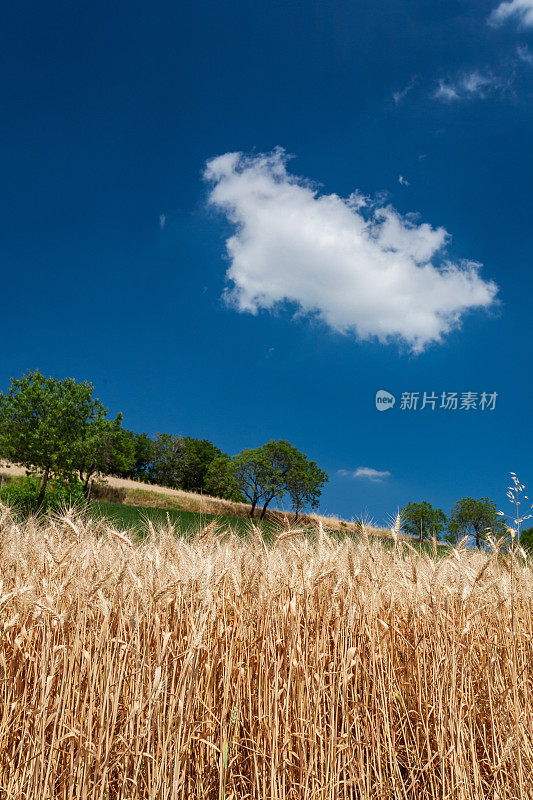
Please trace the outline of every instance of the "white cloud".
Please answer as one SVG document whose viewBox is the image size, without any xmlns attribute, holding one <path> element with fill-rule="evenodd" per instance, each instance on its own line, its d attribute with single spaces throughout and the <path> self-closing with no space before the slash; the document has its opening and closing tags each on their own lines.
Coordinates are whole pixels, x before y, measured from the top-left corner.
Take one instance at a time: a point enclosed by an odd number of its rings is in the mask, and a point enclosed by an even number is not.
<svg viewBox="0 0 533 800">
<path fill-rule="evenodd" d="M 374 482 L 381 482 L 392 475 L 389 471 L 381 471 L 368 467 L 359 467 L 354 471 L 350 471 L 342 469 L 337 471 L 339 474 L 345 476 L 357 479 L 365 479 Z"/>
<path fill-rule="evenodd" d="M 495 91 L 505 88 L 502 80 L 491 74 L 487 73 L 483 73 L 478 70 L 473 71 L 466 73 L 454 80 L 440 80 L 433 96 L 436 99 L 448 102 L 478 98 L 483 99 Z"/>
<path fill-rule="evenodd" d="M 204 176 L 212 185 L 209 197 L 210 204 L 223 211 L 236 230 L 225 242 L 229 259 L 227 299 L 240 311 L 256 314 L 262 309 L 271 310 L 287 302 L 295 305 L 300 314 L 317 316 L 335 331 L 355 334 L 359 339 L 398 340 L 406 342 L 413 351 L 420 352 L 431 342 L 440 342 L 445 334 L 459 325 L 462 315 L 470 309 L 491 307 L 498 289 L 493 282 L 484 281 L 479 274 L 480 265 L 471 261 L 453 262 L 444 258 L 443 251 L 450 237 L 445 230 L 418 221 L 413 215 L 403 216 L 389 205 L 372 205 L 367 198 L 356 192 L 346 199 L 334 194 L 321 194 L 310 182 L 287 172 L 285 152 L 279 148 L 272 153 L 248 156 L 241 153 L 228 153 L 208 161 Z"/>
<path fill-rule="evenodd" d="M 489 17 L 489 23 L 494 26 L 500 25 L 511 18 L 515 19 L 524 27 L 533 27 L 533 0 L 510 0 L 507 2 L 503 2 L 494 9 Z"/>
<path fill-rule="evenodd" d="M 393 92 L 392 95 L 395 104 L 398 105 L 401 103 L 408 93 L 410 93 L 414 87 L 416 83 L 416 75 L 410 79 L 410 80 L 404 87 L 403 89 Z"/>
<path fill-rule="evenodd" d="M 166 214 L 162 213 L 159 217 L 159 223 L 160 229 L 164 229 L 166 224 Z"/>
<path fill-rule="evenodd" d="M 409 186 L 409 182 L 404 176 L 400 175 L 398 179 L 398 182 L 403 186 Z"/>
<path fill-rule="evenodd" d="M 456 89 L 453 85 L 442 80 L 440 80 L 437 88 L 434 94 L 435 99 L 443 100 L 447 101 L 451 101 L 459 99 L 459 95 Z"/>
<path fill-rule="evenodd" d="M 519 59 L 523 62 L 529 64 L 527 65 L 533 66 L 533 53 L 529 49 L 527 45 L 521 45 L 517 47 L 517 55 Z"/>
</svg>

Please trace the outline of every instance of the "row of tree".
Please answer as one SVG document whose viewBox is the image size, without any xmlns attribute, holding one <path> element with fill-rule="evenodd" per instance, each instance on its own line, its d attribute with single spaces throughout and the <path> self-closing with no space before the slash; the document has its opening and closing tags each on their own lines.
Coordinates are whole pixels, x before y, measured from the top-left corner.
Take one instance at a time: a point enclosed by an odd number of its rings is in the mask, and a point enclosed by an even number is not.
<svg viewBox="0 0 533 800">
<path fill-rule="evenodd" d="M 488 535 L 496 539 L 507 535 L 507 524 L 498 511 L 495 503 L 488 498 L 481 498 L 477 499 L 468 497 L 456 501 L 448 518 L 441 508 L 435 508 L 428 502 L 412 502 L 406 505 L 401 511 L 404 531 L 421 541 L 429 538 L 444 539 L 453 544 L 465 536 L 479 548 L 485 543 Z"/>
<path fill-rule="evenodd" d="M 191 491 L 207 493 L 234 501 L 250 502 L 252 516 L 260 505 L 263 519 L 269 505 L 287 495 L 297 516 L 305 508 L 316 508 L 322 488 L 328 479 L 328 475 L 287 440 L 271 441 L 260 447 L 244 450 L 233 458 L 207 440 L 169 434 L 159 434 L 153 439 L 144 433 L 138 434 L 123 428 L 121 413 L 113 419 L 108 418 L 108 411 L 95 396 L 92 384 L 68 378 L 61 380 L 45 377 L 37 370 L 19 379 L 13 379 L 6 394 L 0 393 L 0 458 L 16 463 L 41 476 L 40 488 L 34 509 L 37 513 L 42 505 L 48 483 L 52 478 L 65 482 L 80 481 L 86 502 L 90 501 L 93 480 L 100 475 L 113 474 Z"/>
<path fill-rule="evenodd" d="M 303 508 L 317 508 L 323 485 L 328 481 L 327 473 L 289 442 L 285 440 L 271 441 L 257 448 L 247 449 L 232 457 L 218 448 L 211 441 L 167 434 L 158 434 L 153 441 L 145 434 L 136 434 L 123 430 L 123 436 L 130 440 L 135 457 L 130 469 L 121 469 L 120 464 L 107 464 L 107 472 L 125 477 L 134 477 L 169 487 L 204 493 L 230 500 L 250 503 L 250 516 L 254 516 L 256 509 L 261 506 L 261 519 L 265 516 L 268 506 L 274 501 L 278 502 L 287 494 L 297 518 Z"/>
</svg>

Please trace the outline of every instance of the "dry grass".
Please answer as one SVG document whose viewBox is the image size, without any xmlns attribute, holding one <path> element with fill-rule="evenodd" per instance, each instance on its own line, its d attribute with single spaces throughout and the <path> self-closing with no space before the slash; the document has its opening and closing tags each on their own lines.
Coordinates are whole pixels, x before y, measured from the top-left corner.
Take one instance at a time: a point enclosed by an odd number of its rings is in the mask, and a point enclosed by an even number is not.
<svg viewBox="0 0 533 800">
<path fill-rule="evenodd" d="M 3 800 L 181 798 L 271 799 L 414 798 L 510 799 L 532 797 L 533 754 L 532 673 L 533 666 L 532 569 L 511 554 L 505 557 L 458 550 L 443 560 L 417 553 L 401 540 L 388 552 L 378 543 L 331 542 L 320 529 L 314 540 L 286 529 L 269 549 L 258 536 L 249 543 L 210 525 L 189 542 L 177 539 L 172 530 L 153 531 L 150 540 L 137 547 L 122 531 L 72 517 L 20 525 L 0 506 L 0 631 L 0 796 Z"/>
</svg>

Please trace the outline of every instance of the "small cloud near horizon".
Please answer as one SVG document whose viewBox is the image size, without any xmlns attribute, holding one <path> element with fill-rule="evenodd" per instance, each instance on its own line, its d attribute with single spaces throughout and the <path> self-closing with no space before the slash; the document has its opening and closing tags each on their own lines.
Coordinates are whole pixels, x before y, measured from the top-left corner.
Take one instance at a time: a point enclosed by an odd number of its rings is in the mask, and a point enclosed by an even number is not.
<svg viewBox="0 0 533 800">
<path fill-rule="evenodd" d="M 350 471 L 342 469 L 338 470 L 338 474 L 344 476 L 356 479 L 365 479 L 374 482 L 381 482 L 392 475 L 390 471 L 382 471 L 367 467 L 359 467 L 354 471 Z"/>
<path fill-rule="evenodd" d="M 167 218 L 165 213 L 161 213 L 159 217 L 159 226 L 162 231 L 165 227 Z"/>
<path fill-rule="evenodd" d="M 408 186 L 410 185 L 409 182 L 404 176 L 400 175 L 398 179 L 398 182 L 403 186 Z"/>
</svg>

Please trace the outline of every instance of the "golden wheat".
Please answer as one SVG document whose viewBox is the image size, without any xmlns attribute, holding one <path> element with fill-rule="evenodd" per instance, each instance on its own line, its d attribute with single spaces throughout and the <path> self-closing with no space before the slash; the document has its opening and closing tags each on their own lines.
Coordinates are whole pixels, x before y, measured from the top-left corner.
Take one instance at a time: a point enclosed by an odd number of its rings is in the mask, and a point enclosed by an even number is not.
<svg viewBox="0 0 533 800">
<path fill-rule="evenodd" d="M 416 552 L 398 538 L 390 549 L 363 536 L 362 543 L 300 533 L 286 525 L 269 548 L 256 529 L 246 541 L 210 525 L 188 540 L 177 538 L 171 528 L 151 530 L 149 539 L 136 545 L 125 532 L 73 516 L 21 524 L 0 506 L 0 796 L 6 800 L 192 798 L 258 799 L 457 798 L 468 800 L 526 798 L 533 796 L 533 715 L 531 708 L 533 656 L 532 594 L 533 570 L 517 553 L 483 554 L 458 546 L 446 559 Z"/>
</svg>

